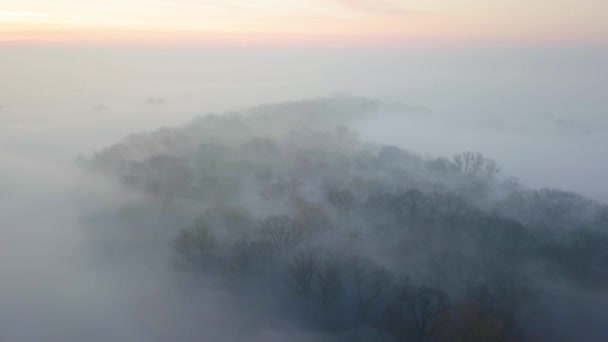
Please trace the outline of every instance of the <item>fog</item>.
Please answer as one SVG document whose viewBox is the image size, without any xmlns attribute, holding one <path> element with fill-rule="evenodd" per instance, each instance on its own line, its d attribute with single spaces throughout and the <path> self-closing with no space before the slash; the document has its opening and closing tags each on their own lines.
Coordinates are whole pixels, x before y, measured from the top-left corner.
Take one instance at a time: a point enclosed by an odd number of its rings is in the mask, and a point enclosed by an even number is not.
<svg viewBox="0 0 608 342">
<path fill-rule="evenodd" d="M 499 160 L 509 174 L 516 175 L 530 185 L 560 187 L 605 200 L 608 195 L 594 184 L 606 182 L 607 166 L 600 154 L 608 119 L 605 112 L 608 100 L 603 96 L 608 80 L 603 70 L 607 67 L 608 48 L 581 46 L 553 47 L 503 47 L 489 46 L 385 48 L 370 49 L 356 48 L 198 48 L 160 47 L 156 48 L 102 47 L 43 47 L 3 46 L 0 56 L 0 97 L 3 146 L 9 145 L 36 153 L 42 148 L 53 148 L 66 158 L 113 142 L 130 133 L 184 122 L 198 114 L 235 110 L 258 104 L 342 94 L 359 95 L 427 108 L 430 112 L 409 132 L 411 125 L 388 125 L 396 129 L 385 132 L 383 126 L 371 128 L 369 134 L 380 135 L 399 145 L 414 144 L 412 150 L 431 155 L 449 155 L 468 149 L 479 150 Z M 450 135 L 450 144 L 445 144 L 441 138 Z M 577 157 L 564 158 L 564 154 Z"/>
<path fill-rule="evenodd" d="M 279 118 L 282 108 L 256 106 L 287 102 L 286 114 L 321 100 L 322 117 L 334 115 L 331 99 L 347 99 L 335 107 L 356 115 L 361 97 L 379 103 L 361 117 L 345 123 L 361 142 L 396 146 L 429 160 L 474 150 L 499 162 L 501 178 L 517 177 L 528 188 L 554 188 L 578 193 L 600 203 L 608 203 L 608 160 L 604 155 L 608 140 L 608 99 L 605 94 L 608 84 L 608 48 L 593 46 L 495 46 L 485 45 L 360 48 L 215 47 L 197 48 L 175 47 L 44 46 L 0 45 L 0 274 L 0 341 L 147 341 L 334 340 L 336 335 L 347 341 L 350 335 L 339 333 L 335 319 L 320 328 L 303 317 L 311 313 L 286 315 L 284 298 L 261 291 L 244 290 L 245 296 L 233 294 L 218 275 L 207 276 L 176 270 L 171 246 L 179 230 L 188 228 L 209 202 L 186 202 L 169 208 L 146 192 L 76 163 L 78 155 L 95 160 L 95 153 L 122 140 L 128 134 L 153 131 L 161 127 L 186 127 L 196 116 L 244 111 L 255 117 L 269 112 Z M 569 340 L 592 340 L 608 332 L 598 323 L 583 319 L 606 312 L 605 296 L 577 286 L 565 285 L 548 296 L 568 297 L 553 310 L 556 321 L 572 319 L 566 312 L 576 305 L 579 320 L 548 337 Z M 280 214 L 292 210 L 263 204 L 244 195 L 234 202 L 254 212 L 254 216 Z M 395 263 L 377 251 L 387 242 L 373 238 L 360 248 L 392 271 Z M 357 227 L 364 225 L 358 216 L 341 214 L 339 208 L 329 215 Z M 424 278 L 421 261 L 410 261 L 414 283 Z M 525 327 L 533 335 L 552 323 L 545 315 L 535 327 Z M 328 233 L 313 246 L 330 244 L 338 233 Z M 272 136 L 268 130 L 257 134 L 281 142 L 290 140 L 282 135 Z M 358 340 L 381 340 L 380 335 L 360 335 Z M 581 335 L 573 335 L 581 325 L 589 328 Z M 514 219 L 534 226 L 516 213 Z M 478 201 L 499 201 L 492 196 Z M 261 281 L 251 288 L 267 286 Z M 277 285 L 277 294 L 287 290 Z"/>
</svg>

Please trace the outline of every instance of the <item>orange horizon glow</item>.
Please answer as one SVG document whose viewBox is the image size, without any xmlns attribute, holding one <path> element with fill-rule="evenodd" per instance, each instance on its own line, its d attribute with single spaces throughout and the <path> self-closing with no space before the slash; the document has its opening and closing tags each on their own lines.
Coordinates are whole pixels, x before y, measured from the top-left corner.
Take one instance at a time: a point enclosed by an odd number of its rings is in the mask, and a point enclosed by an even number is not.
<svg viewBox="0 0 608 342">
<path fill-rule="evenodd" d="M 429 41 L 443 42 L 466 41 L 579 41 L 583 42 L 608 41 L 608 25 L 604 25 L 600 9 L 608 9 L 601 1 L 589 0 L 594 6 L 566 6 L 569 0 L 555 0 L 554 13 L 539 5 L 513 6 L 521 0 L 504 1 L 504 6 L 486 5 L 481 0 L 462 0 L 463 6 L 456 6 L 445 0 L 437 0 L 432 2 L 389 0 L 285 0 L 279 4 L 271 0 L 177 0 L 87 0 L 0 0 L 0 44 L 15 43 L 77 43 L 184 44 L 201 43 L 224 44 L 384 44 Z"/>
</svg>

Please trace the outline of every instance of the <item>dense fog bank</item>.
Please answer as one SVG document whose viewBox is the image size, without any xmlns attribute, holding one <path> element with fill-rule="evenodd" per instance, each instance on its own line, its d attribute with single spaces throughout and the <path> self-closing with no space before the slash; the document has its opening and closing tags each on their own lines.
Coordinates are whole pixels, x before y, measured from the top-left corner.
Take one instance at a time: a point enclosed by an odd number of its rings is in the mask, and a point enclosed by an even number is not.
<svg viewBox="0 0 608 342">
<path fill-rule="evenodd" d="M 606 145 L 607 103 L 602 90 L 608 88 L 608 78 L 600 70 L 607 69 L 608 49 L 604 46 L 491 46 L 406 46 L 365 48 L 195 48 L 179 47 L 41 46 L 3 45 L 0 49 L 0 141 L 5 154 L 17 150 L 37 158 L 60 155 L 66 160 L 113 143 L 129 133 L 182 123 L 194 116 L 210 112 L 223 112 L 260 104 L 319 97 L 337 93 L 357 94 L 427 108 L 432 115 L 400 125 L 372 125 L 361 132 L 422 154 L 434 156 L 451 155 L 466 150 L 478 150 L 499 160 L 508 174 L 517 175 L 530 186 L 562 188 L 602 200 L 608 200 L 607 192 L 594 185 L 607 182 L 608 167 L 600 147 Z"/>
<path fill-rule="evenodd" d="M 608 333 L 596 318 L 607 310 L 605 293 L 608 277 L 604 267 L 608 245 L 608 206 L 572 192 L 530 187 L 502 170 L 500 160 L 475 151 L 437 155 L 415 134 L 429 125 L 456 126 L 458 121 L 439 121 L 428 108 L 357 97 L 339 96 L 258 106 L 234 112 L 202 115 L 183 125 L 138 133 L 83 157 L 66 167 L 59 163 L 14 158 L 6 170 L 7 187 L 16 195 L 3 213 L 3 268 L 13 275 L 2 287 L 4 335 L 8 339 L 113 340 L 249 340 L 354 341 L 593 340 Z M 547 137 L 563 134 L 547 128 Z"/>
<path fill-rule="evenodd" d="M 492 340 L 597 340 L 608 333 L 599 318 L 606 312 L 606 213 L 608 164 L 603 156 L 608 123 L 602 91 L 608 80 L 599 71 L 605 64 L 606 49 L 582 47 L 578 50 L 546 48 L 489 49 L 389 49 L 381 50 L 333 49 L 288 52 L 282 49 L 234 50 L 133 49 L 55 48 L 2 46 L 0 56 L 0 186 L 0 340 L 122 341 L 211 340 L 307 341 Z M 367 94 L 370 98 L 328 94 Z"/>
</svg>

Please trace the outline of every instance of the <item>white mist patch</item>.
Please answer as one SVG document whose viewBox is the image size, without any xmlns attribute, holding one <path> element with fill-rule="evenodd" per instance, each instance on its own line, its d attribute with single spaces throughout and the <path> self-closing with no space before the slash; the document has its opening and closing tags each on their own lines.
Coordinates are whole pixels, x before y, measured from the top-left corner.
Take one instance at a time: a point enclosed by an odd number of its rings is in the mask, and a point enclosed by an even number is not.
<svg viewBox="0 0 608 342">
<path fill-rule="evenodd" d="M 423 113 L 405 110 L 398 112 L 380 109 L 376 114 L 358 123 L 355 127 L 363 139 L 396 146 L 431 157 L 452 156 L 464 151 L 478 151 L 497 160 L 501 167 L 503 176 L 520 178 L 525 184 L 535 187 L 559 188 L 578 192 L 601 201 L 608 201 L 608 188 L 597 184 L 608 184 L 608 164 L 602 156 L 603 146 L 608 146 L 608 121 L 595 118 L 579 119 L 587 128 L 582 133 L 578 126 L 568 129 L 569 122 L 551 119 L 542 116 L 525 118 L 510 117 L 499 119 L 479 119 L 431 110 Z"/>
</svg>

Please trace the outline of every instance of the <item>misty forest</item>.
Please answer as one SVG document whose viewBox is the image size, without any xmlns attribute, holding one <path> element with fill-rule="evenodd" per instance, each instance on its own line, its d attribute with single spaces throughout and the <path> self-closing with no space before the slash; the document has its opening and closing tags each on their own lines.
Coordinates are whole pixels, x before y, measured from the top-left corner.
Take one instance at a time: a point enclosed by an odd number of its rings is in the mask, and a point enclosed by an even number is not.
<svg viewBox="0 0 608 342">
<path fill-rule="evenodd" d="M 0 342 L 608 342 L 608 0 L 29 0 L 0 0 Z"/>
<path fill-rule="evenodd" d="M 158 278 L 151 274 L 162 269 L 170 283 L 169 291 L 184 294 L 179 306 L 150 292 L 150 300 L 166 304 L 139 308 L 156 319 L 150 325 L 171 326 L 172 340 L 349 341 L 544 341 L 599 340 L 607 306 L 603 298 L 608 284 L 608 205 L 575 193 L 551 188 L 532 188 L 501 170 L 501 162 L 474 150 L 446 156 L 429 156 L 403 146 L 386 145 L 360 135 L 359 124 L 380 116 L 386 126 L 422 115 L 419 108 L 357 97 L 338 96 L 257 106 L 235 112 L 200 115 L 184 125 L 129 135 L 121 141 L 92 153 L 85 151 L 76 161 L 84 176 L 120 190 L 121 198 L 81 216 L 89 252 L 82 263 L 95 269 L 119 269 L 137 279 L 135 292 L 145 293 Z M 576 313 L 583 307 L 596 314 L 594 323 Z"/>
</svg>

